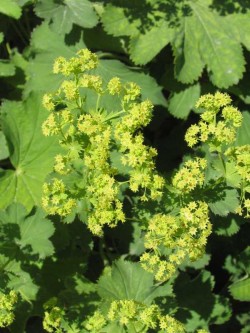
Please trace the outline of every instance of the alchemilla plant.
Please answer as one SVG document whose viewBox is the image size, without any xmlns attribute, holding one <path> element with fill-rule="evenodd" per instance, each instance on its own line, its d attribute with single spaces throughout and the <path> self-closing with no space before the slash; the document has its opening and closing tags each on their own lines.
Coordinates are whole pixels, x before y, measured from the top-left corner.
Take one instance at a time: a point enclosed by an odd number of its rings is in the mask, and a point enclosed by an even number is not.
<svg viewBox="0 0 250 333">
<path fill-rule="evenodd" d="M 81 214 L 83 205 L 85 210 L 82 220 L 93 234 L 102 237 L 105 224 L 114 229 L 118 223 L 125 223 L 128 218 L 123 208 L 124 203 L 121 199 L 126 192 L 137 198 L 146 212 L 149 201 L 155 202 L 157 213 L 148 212 L 148 217 L 140 220 L 139 225 L 143 231 L 144 251 L 140 257 L 141 267 L 153 274 L 155 280 L 163 283 L 176 276 L 178 267 L 188 259 L 195 261 L 204 256 L 207 240 L 212 231 L 209 207 L 206 198 L 206 191 L 222 191 L 221 186 L 227 186 L 227 167 L 234 168 L 234 176 L 239 183 L 232 183 L 231 187 L 237 190 L 241 199 L 234 213 L 242 215 L 245 211 L 248 218 L 249 211 L 247 195 L 249 178 L 247 164 L 248 155 L 243 153 L 250 150 L 248 146 L 239 147 L 235 145 L 237 130 L 241 125 L 242 116 L 239 110 L 231 105 L 231 98 L 226 94 L 219 92 L 202 96 L 195 106 L 203 109 L 198 123 L 191 126 L 187 131 L 185 139 L 190 147 L 201 145 L 172 177 L 169 181 L 157 173 L 155 165 L 156 150 L 145 144 L 143 130 L 152 120 L 153 104 L 148 100 L 141 100 L 140 87 L 132 82 L 123 82 L 117 77 L 113 77 L 106 83 L 100 75 L 93 74 L 98 65 L 98 56 L 86 49 L 77 52 L 77 56 L 67 60 L 62 57 L 56 58 L 53 70 L 54 74 L 62 74 L 64 78 L 58 90 L 43 97 L 43 104 L 49 114 L 42 126 L 44 136 L 56 135 L 62 149 L 60 154 L 55 156 L 54 171 L 49 180 L 43 186 L 42 206 L 50 216 L 57 214 L 63 218 L 69 215 Z M 126 299 L 111 302 L 106 314 L 99 308 L 82 324 L 85 330 L 91 332 L 99 332 L 115 323 L 129 333 L 135 326 L 140 333 L 153 329 L 162 332 L 185 332 L 185 326 L 171 316 L 163 314 L 160 307 L 155 304 L 150 305 L 139 303 L 132 299 Z M 64 312 L 61 308 L 53 307 L 50 313 L 46 312 L 44 327 L 49 332 L 64 330 Z M 100 106 L 101 99 L 107 95 L 114 96 L 119 102 L 119 106 L 110 112 Z M 213 167 L 214 160 L 220 160 L 225 174 L 218 177 L 207 176 L 207 170 Z M 112 153 L 117 153 L 118 161 L 112 161 Z M 200 157 L 203 147 L 207 150 L 207 155 Z M 122 174 L 117 164 L 126 168 Z M 165 205 L 166 196 L 171 205 Z"/>
<path fill-rule="evenodd" d="M 18 1 L 4 0 L 0 5 L 0 82 L 0 253 L 0 331 L 15 333 L 250 333 L 250 269 L 249 223 L 250 211 L 249 60 L 250 5 L 241 1 L 218 1 L 188 0 L 176 2 L 171 0 L 143 0 L 139 2 L 75 0 L 26 0 Z"/>
</svg>

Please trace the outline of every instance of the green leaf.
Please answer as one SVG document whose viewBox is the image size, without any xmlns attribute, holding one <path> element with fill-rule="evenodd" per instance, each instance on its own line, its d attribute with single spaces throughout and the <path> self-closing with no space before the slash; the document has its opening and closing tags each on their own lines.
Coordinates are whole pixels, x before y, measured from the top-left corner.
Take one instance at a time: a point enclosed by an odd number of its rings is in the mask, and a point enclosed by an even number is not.
<svg viewBox="0 0 250 333">
<path fill-rule="evenodd" d="M 52 0 L 44 0 L 38 3 L 35 8 L 35 11 L 38 16 L 43 18 L 49 22 L 51 22 L 51 29 L 59 34 L 64 34 L 68 33 L 72 30 L 73 24 L 75 24 L 84 28 L 91 28 L 95 26 L 98 22 L 98 18 L 92 3 L 87 0 L 65 0 L 64 5 Z"/>
<path fill-rule="evenodd" d="M 2 32 L 0 32 L 0 44 L 1 44 L 4 38 L 4 36 Z"/>
<path fill-rule="evenodd" d="M 173 48 L 175 59 L 175 75 L 178 80 L 184 83 L 192 83 L 200 77 L 202 73 L 203 69 L 205 65 L 202 59 L 202 55 L 200 54 L 199 47 L 200 31 L 197 27 L 193 17 L 185 17 L 179 31 L 177 31 L 176 36 L 173 42 Z"/>
<path fill-rule="evenodd" d="M 204 270 L 192 280 L 186 273 L 181 274 L 176 280 L 174 288 L 178 305 L 181 309 L 177 312 L 177 316 L 185 325 L 187 332 L 193 332 L 200 327 L 204 328 L 211 323 L 223 323 L 229 319 L 231 314 L 230 308 L 228 302 L 228 300 L 212 293 L 214 286 L 214 279 L 210 272 Z"/>
<path fill-rule="evenodd" d="M 80 48 L 84 48 L 86 46 L 82 42 L 74 46 L 70 46 L 65 45 L 64 41 L 64 37 L 59 35 L 55 32 L 50 29 L 47 23 L 43 23 L 43 24 L 36 28 L 32 34 L 31 41 L 31 46 L 32 50 L 36 55 L 33 59 L 29 61 L 29 66 L 27 66 L 27 75 L 29 78 L 26 83 L 24 90 L 25 97 L 33 91 L 46 92 L 54 91 L 58 89 L 63 79 L 61 75 L 54 75 L 52 71 L 54 61 L 57 57 L 62 56 L 68 58 L 75 56 L 75 54 Z"/>
<path fill-rule="evenodd" d="M 117 37 L 120 36 L 133 36 L 137 35 L 139 31 L 138 28 L 139 27 L 141 23 L 139 19 L 134 20 L 131 24 L 131 21 L 126 14 L 125 8 L 121 8 L 110 5 L 112 4 L 107 4 L 107 6 L 105 6 L 105 10 L 102 16 L 101 20 L 103 24 L 104 28 L 105 31 L 110 34 Z"/>
<path fill-rule="evenodd" d="M 243 280 L 242 280 L 235 283 L 229 286 L 229 290 L 233 298 L 240 301 L 250 301 L 250 278 L 248 278 Z"/>
<path fill-rule="evenodd" d="M 53 137 L 46 137 L 42 134 L 41 125 L 48 115 L 47 111 L 41 106 L 41 96 L 33 95 L 23 102 L 13 102 L 7 101 L 3 104 L 1 109 L 2 113 L 2 123 L 3 131 L 6 137 L 10 153 L 10 159 L 14 170 L 9 170 L 1 171 L 0 194 L 0 207 L 5 208 L 13 202 L 20 202 L 29 210 L 35 205 L 40 205 L 42 186 L 46 176 L 52 171 L 54 157 L 59 148 L 58 139 Z"/>
<path fill-rule="evenodd" d="M 247 12 L 243 14 L 241 13 L 234 13 L 225 17 L 225 19 L 228 23 L 227 25 L 230 30 L 232 34 L 232 38 L 234 38 L 244 45 L 249 51 L 250 49 L 250 37 L 248 31 L 249 33 L 250 25 L 250 13 L 248 12 Z"/>
<path fill-rule="evenodd" d="M 161 21 L 159 25 L 155 26 L 144 34 L 140 34 L 132 38 L 130 41 L 129 49 L 131 58 L 135 64 L 141 64 L 139 65 L 145 64 L 152 60 L 173 38 L 173 29 L 171 29 L 165 21 Z"/>
<path fill-rule="evenodd" d="M 0 13 L 4 14 L 8 16 L 10 16 L 16 19 L 19 19 L 21 15 L 22 12 L 20 6 L 15 2 L 17 1 L 11 0 L 1 0 L 0 5 Z"/>
<path fill-rule="evenodd" d="M 112 267 L 111 273 L 103 275 L 99 280 L 97 288 L 98 293 L 103 299 L 108 300 L 113 300 L 132 299 L 139 302 L 143 302 L 145 304 L 150 304 L 155 297 L 159 296 L 158 291 L 158 287 L 153 285 L 154 278 L 152 274 L 147 272 L 143 269 L 141 267 L 139 263 L 133 263 L 126 261 L 120 260 L 115 262 Z"/>
<path fill-rule="evenodd" d="M 230 237 L 234 235 L 240 230 L 240 226 L 244 223 L 244 220 L 241 218 L 237 216 L 230 216 L 226 217 L 221 217 L 216 219 L 214 225 L 214 232 L 218 235 L 222 236 L 226 236 Z"/>
<path fill-rule="evenodd" d="M 0 160 L 5 159 L 9 157 L 9 152 L 7 144 L 6 139 L 2 131 L 0 131 Z"/>
<path fill-rule="evenodd" d="M 34 300 L 36 299 L 36 296 L 38 289 L 37 285 L 34 284 L 30 275 L 30 274 L 22 270 L 21 263 L 13 260 L 5 267 L 5 271 L 9 272 L 8 276 L 9 276 L 8 288 L 12 289 L 20 293 L 23 299 L 27 301 Z"/>
<path fill-rule="evenodd" d="M 3 60 L 0 60 L 0 78 L 1 76 L 4 77 L 13 76 L 15 73 L 15 66 L 7 61 Z"/>
<path fill-rule="evenodd" d="M 239 205 L 238 193 L 237 190 L 233 189 L 228 189 L 230 190 L 225 190 L 219 194 L 219 198 L 214 201 L 215 202 L 208 202 L 208 204 L 211 210 L 214 214 L 222 216 L 226 216 L 231 212 L 233 213 L 235 210 Z"/>
<path fill-rule="evenodd" d="M 237 134 L 236 145 L 238 146 L 250 144 L 250 130 L 249 132 L 250 124 L 250 113 L 247 111 L 246 111 L 242 113 L 243 117 L 243 121 L 241 127 L 238 129 Z"/>
<path fill-rule="evenodd" d="M 177 118 L 183 119 L 187 118 L 187 117 L 192 109 L 195 105 L 200 96 L 200 85 L 198 84 L 194 84 L 196 85 L 190 86 L 179 92 L 174 92 L 170 98 L 169 101 L 168 109 L 171 114 Z"/>
<path fill-rule="evenodd" d="M 15 237 L 15 242 L 21 250 L 26 248 L 31 247 L 30 254 L 39 254 L 39 257 L 42 258 L 52 255 L 54 251 L 53 245 L 49 239 L 53 234 L 55 229 L 52 222 L 45 218 L 45 213 L 41 209 L 37 209 L 36 211 L 29 215 L 23 206 L 19 204 L 13 204 L 7 208 L 5 212 L 0 211 L 0 222 L 7 225 L 12 224 L 18 226 L 19 231 L 19 235 Z M 10 239 L 9 241 L 14 241 Z"/>
<path fill-rule="evenodd" d="M 91 28 L 95 26 L 98 22 L 98 18 L 97 15 L 94 10 L 93 5 L 90 1 L 86 0 L 65 0 L 64 2 L 68 7 L 71 12 L 72 18 L 73 23 L 74 23 L 84 28 Z"/>
<path fill-rule="evenodd" d="M 120 78 L 122 82 L 126 82 L 131 81 L 137 83 L 141 87 L 142 93 L 142 99 L 150 99 L 154 104 L 166 106 L 166 101 L 162 93 L 161 88 L 157 83 L 155 79 L 148 75 L 143 73 L 141 73 L 130 67 L 128 67 L 121 62 L 117 60 L 100 60 L 100 64 L 96 71 L 96 74 L 99 74 L 107 83 L 112 77 L 116 76 Z"/>
<path fill-rule="evenodd" d="M 197 35 L 199 42 L 199 48 L 202 59 L 206 63 L 210 78 L 213 84 L 221 88 L 226 88 L 237 83 L 242 76 L 244 71 L 244 65 L 245 63 L 241 47 L 237 40 L 233 38 L 228 34 L 229 24 L 220 16 L 208 9 L 209 8 L 200 1 L 196 3 L 192 2 L 190 5 L 193 11 L 193 24 L 200 33 L 199 36 Z"/>
<path fill-rule="evenodd" d="M 47 24 L 43 24 L 34 31 L 32 35 L 32 50 L 36 52 L 37 54 L 34 59 L 30 61 L 27 71 L 29 78 L 25 86 L 25 95 L 29 94 L 32 91 L 50 92 L 58 89 L 63 80 L 63 76 L 53 74 L 52 69 L 55 58 L 59 56 L 63 56 L 67 58 L 74 56 L 76 51 L 85 47 L 83 44 L 69 47 L 64 44 L 64 38 L 50 30 Z M 120 77 L 123 82 L 132 81 L 141 86 L 142 90 L 142 97 L 150 99 L 155 104 L 166 106 L 166 101 L 162 93 L 161 88 L 157 83 L 155 79 L 148 75 L 141 73 L 137 70 L 127 66 L 117 60 L 104 60 L 100 59 L 100 63 L 98 68 L 93 73 L 101 75 L 107 83 L 112 77 L 116 76 Z M 114 106 L 114 99 L 111 95 L 110 98 L 106 97 L 101 99 L 102 106 L 109 108 Z M 40 80 L 36 80 L 38 76 Z"/>
</svg>

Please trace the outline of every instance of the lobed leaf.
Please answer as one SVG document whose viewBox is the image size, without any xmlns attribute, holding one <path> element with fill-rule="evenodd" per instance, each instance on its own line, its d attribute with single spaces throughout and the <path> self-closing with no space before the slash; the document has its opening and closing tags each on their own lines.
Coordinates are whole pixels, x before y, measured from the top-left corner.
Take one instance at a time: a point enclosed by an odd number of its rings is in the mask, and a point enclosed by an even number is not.
<svg viewBox="0 0 250 333">
<path fill-rule="evenodd" d="M 17 202 L 22 203 L 28 211 L 35 205 L 40 205 L 42 186 L 46 176 L 52 171 L 54 157 L 59 148 L 56 138 L 46 137 L 42 134 L 41 127 L 42 123 L 47 117 L 47 113 L 41 104 L 41 95 L 33 95 L 23 102 L 16 102 L 6 101 L 1 108 L 2 116 L 1 120 L 4 134 L 5 134 L 10 153 L 10 159 L 13 169 L 1 171 L 0 178 L 0 207 L 5 208 L 13 202 Z"/>
<path fill-rule="evenodd" d="M 0 5 L 0 13 L 5 14 L 5 15 L 13 17 L 15 19 L 19 19 L 21 15 L 22 11 L 20 6 L 18 5 L 16 1 L 12 0 L 1 0 Z"/>
</svg>

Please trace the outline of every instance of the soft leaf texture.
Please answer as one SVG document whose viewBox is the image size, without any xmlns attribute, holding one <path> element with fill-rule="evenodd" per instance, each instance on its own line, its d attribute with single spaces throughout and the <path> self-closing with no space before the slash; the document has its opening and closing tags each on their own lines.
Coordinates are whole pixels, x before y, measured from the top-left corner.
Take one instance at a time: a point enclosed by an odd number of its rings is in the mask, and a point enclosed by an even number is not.
<svg viewBox="0 0 250 333">
<path fill-rule="evenodd" d="M 191 86 L 179 92 L 173 93 L 173 94 L 170 98 L 169 102 L 168 109 L 171 114 L 177 118 L 185 119 L 195 105 L 196 102 L 200 96 L 200 86 L 201 85 L 198 84 Z"/>
<path fill-rule="evenodd" d="M 114 36 L 119 36 L 126 35 L 131 36 L 136 35 L 138 32 L 137 26 L 138 28 L 140 25 L 140 20 L 134 20 L 131 25 L 131 22 L 127 16 L 124 8 L 115 7 L 115 6 L 108 4 L 105 8 L 105 10 L 102 16 L 102 22 L 104 26 L 105 31 L 110 34 Z"/>
<path fill-rule="evenodd" d="M 13 76 L 15 73 L 15 66 L 12 64 L 6 61 L 2 60 L 0 60 L 0 76 L 6 77 L 9 76 Z"/>
<path fill-rule="evenodd" d="M 7 146 L 6 139 L 2 131 L 0 131 L 0 160 L 9 157 L 9 151 Z"/>
<path fill-rule="evenodd" d="M 52 73 L 52 69 L 54 61 L 57 57 L 62 56 L 68 58 L 72 57 L 77 50 L 84 47 L 82 42 L 74 46 L 68 47 L 64 44 L 63 38 L 49 28 L 47 24 L 43 24 L 33 32 L 32 39 L 32 48 L 37 54 L 35 58 L 30 63 L 27 69 L 29 77 L 25 87 L 25 95 L 29 94 L 32 91 L 55 91 L 61 83 L 63 79 L 61 75 L 55 75 Z M 142 97 L 150 99 L 153 103 L 166 106 L 166 101 L 161 91 L 161 87 L 156 82 L 153 78 L 148 75 L 139 72 L 132 68 L 128 67 L 118 60 L 104 60 L 100 59 L 100 64 L 95 72 L 95 74 L 101 75 L 107 83 L 112 77 L 116 76 L 120 77 L 123 82 L 131 81 L 136 83 L 142 87 Z M 106 108 L 114 105 L 109 102 L 115 100 L 110 96 L 110 100 L 102 101 L 102 102 Z M 36 80 L 38 76 L 40 80 Z"/>
<path fill-rule="evenodd" d="M 127 82 L 129 81 L 137 83 L 141 87 L 142 93 L 142 99 L 149 99 L 155 104 L 166 106 L 166 101 L 162 93 L 161 88 L 153 78 L 147 74 L 141 73 L 130 67 L 128 67 L 121 62 L 116 60 L 100 60 L 100 65 L 97 70 L 97 74 L 101 75 L 104 79 L 106 81 L 110 80 L 112 77 L 116 76 L 120 78 L 122 82 Z"/>
<path fill-rule="evenodd" d="M 0 196 L 0 205 L 3 209 L 13 202 L 20 202 L 29 210 L 35 205 L 39 205 L 41 197 L 41 191 L 44 180 L 47 175 L 52 169 L 55 152 L 58 148 L 55 138 L 46 138 L 42 133 L 41 128 L 42 122 L 47 118 L 47 113 L 41 105 L 41 96 L 33 96 L 23 102 L 5 102 L 1 108 L 2 116 L 1 123 L 2 121 L 3 131 L 6 137 L 10 153 L 10 158 L 13 168 L 12 170 L 1 171 Z"/>
<path fill-rule="evenodd" d="M 178 80 L 184 83 L 191 83 L 198 79 L 201 75 L 203 69 L 205 65 L 202 59 L 202 55 L 200 54 L 199 47 L 200 30 L 195 26 L 193 17 L 187 17 L 183 18 L 183 22 L 180 28 L 179 33 L 177 33 L 173 42 L 173 49 L 175 57 L 175 75 Z"/>
<path fill-rule="evenodd" d="M 162 6 L 157 7 L 157 3 L 146 2 L 141 4 L 136 4 L 137 11 L 128 4 L 107 5 L 102 16 L 102 22 L 106 32 L 115 36 L 129 36 L 130 40 L 129 45 L 129 52 L 132 60 L 138 64 L 145 64 L 151 60 L 160 52 L 162 48 L 170 42 L 172 44 L 175 58 L 175 73 L 178 80 L 184 83 L 192 83 L 201 76 L 204 66 L 206 66 L 210 79 L 215 86 L 222 88 L 226 88 L 234 84 L 237 84 L 242 77 L 245 70 L 245 62 L 242 50 L 241 43 L 249 48 L 249 38 L 247 33 L 249 22 L 249 13 L 228 15 L 227 17 L 221 15 L 210 7 L 210 1 L 190 1 L 185 4 L 177 4 L 162 1 Z M 188 7 L 189 14 L 183 14 L 185 6 Z M 243 24 L 243 30 L 240 28 Z M 180 8 L 183 12 L 179 12 Z"/>
<path fill-rule="evenodd" d="M 217 200 L 214 202 L 209 202 L 209 206 L 212 212 L 217 215 L 223 216 L 227 216 L 230 212 L 234 212 L 237 207 L 238 207 L 239 203 L 237 191 L 234 189 L 230 190 L 225 190 L 223 194 L 222 192 L 222 197 Z"/>
<path fill-rule="evenodd" d="M 224 21 L 223 18 L 212 12 L 201 2 L 191 4 L 193 11 L 193 23 L 200 34 L 198 38 L 199 42 L 199 47 L 202 58 L 206 64 L 212 83 L 217 86 L 226 88 L 238 82 L 244 71 L 244 60 L 241 46 L 227 34 L 228 27 Z"/>
<path fill-rule="evenodd" d="M 155 296 L 159 296 L 158 293 L 158 287 L 153 285 L 153 275 L 145 271 L 141 267 L 138 263 L 132 263 L 127 261 L 119 260 L 114 263 L 110 274 L 106 274 L 102 276 L 99 280 L 98 285 L 98 293 L 102 298 L 112 300 L 133 299 L 139 302 L 143 302 L 145 304 L 150 304 Z"/>
<path fill-rule="evenodd" d="M 21 12 L 22 12 L 20 7 L 15 0 L 1 0 L 0 5 L 0 13 L 2 13 L 8 16 L 10 16 L 16 19 L 17 19 L 21 16 Z"/>
<path fill-rule="evenodd" d="M 237 133 L 237 139 L 236 141 L 237 145 L 241 146 L 242 145 L 250 144 L 250 130 L 249 132 L 250 124 L 250 113 L 246 111 L 244 112 L 243 113 L 243 120 L 242 125 L 239 129 Z"/>
<path fill-rule="evenodd" d="M 30 254 L 38 254 L 42 258 L 53 254 L 53 246 L 49 238 L 53 235 L 54 231 L 54 227 L 51 221 L 45 218 L 45 214 L 41 209 L 37 209 L 35 213 L 28 215 L 27 216 L 27 212 L 23 206 L 19 204 L 13 204 L 6 209 L 6 212 L 0 212 L 0 219 L 1 223 L 9 224 L 8 223 L 18 226 L 19 230 L 19 236 L 15 238 L 15 241 L 21 249 L 23 249 L 30 246 L 32 250 Z"/>
<path fill-rule="evenodd" d="M 131 58 L 135 64 L 145 64 L 152 60 L 161 50 L 164 47 L 172 40 L 173 36 L 173 29 L 169 28 L 168 24 L 163 20 L 160 25 L 154 27 L 148 31 L 144 34 L 140 34 L 137 36 L 132 38 L 130 42 L 130 52 Z"/>
<path fill-rule="evenodd" d="M 55 91 L 59 86 L 62 81 L 62 77 L 59 75 L 57 76 L 53 74 L 52 70 L 54 61 L 57 57 L 62 56 L 68 58 L 73 56 L 77 50 L 84 47 L 84 44 L 82 42 L 77 45 L 69 47 L 65 45 L 63 36 L 61 36 L 54 32 L 49 28 L 48 24 L 44 23 L 34 30 L 32 36 L 31 41 L 31 45 L 32 49 L 36 54 L 35 58 L 29 62 L 29 66 L 27 68 L 27 75 L 30 77 L 26 84 L 24 92 L 26 96 L 33 91 L 39 91 L 43 92 L 48 91 Z M 39 77 L 39 80 L 36 78 Z"/>
<path fill-rule="evenodd" d="M 8 284 L 8 288 L 12 289 L 20 293 L 22 298 L 26 301 L 36 300 L 36 295 L 38 290 L 38 286 L 34 283 L 29 273 L 25 272 L 22 268 L 21 263 L 14 260 L 12 260 L 5 268 L 5 269 L 8 273 L 9 280 Z"/>
<path fill-rule="evenodd" d="M 86 28 L 91 28 L 95 26 L 98 22 L 97 14 L 95 12 L 92 4 L 87 0 L 65 0 L 63 5 L 57 2 L 52 0 L 39 1 L 35 8 L 37 15 L 51 22 L 51 28 L 56 32 L 62 34 L 68 33 L 72 30 L 73 24 Z"/>
<path fill-rule="evenodd" d="M 230 286 L 229 287 L 230 292 L 234 299 L 241 301 L 250 301 L 250 278 L 248 278 L 241 281 L 239 281 L 235 283 Z"/>
</svg>

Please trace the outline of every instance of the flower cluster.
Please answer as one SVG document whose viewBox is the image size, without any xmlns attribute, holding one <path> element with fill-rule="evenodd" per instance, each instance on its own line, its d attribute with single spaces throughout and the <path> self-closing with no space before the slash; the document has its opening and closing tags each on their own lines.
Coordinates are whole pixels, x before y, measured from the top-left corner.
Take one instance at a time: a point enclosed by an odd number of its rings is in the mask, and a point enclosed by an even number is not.
<svg viewBox="0 0 250 333">
<path fill-rule="evenodd" d="M 186 194 L 190 192 L 196 188 L 198 186 L 202 186 L 204 182 L 205 177 L 204 174 L 204 170 L 206 167 L 206 160 L 201 158 L 196 158 L 196 159 L 185 162 L 182 168 L 177 172 L 173 178 L 172 182 L 173 186 L 181 192 L 181 193 Z"/>
<path fill-rule="evenodd" d="M 123 154 L 122 163 L 133 168 L 130 172 L 130 188 L 133 192 L 137 192 L 140 188 L 144 190 L 144 194 L 141 200 L 148 200 L 148 196 L 154 200 L 161 197 L 164 184 L 164 179 L 155 172 L 155 165 L 153 159 L 157 154 L 156 149 L 146 146 L 144 143 L 144 139 L 142 133 L 138 132 L 141 128 L 149 124 L 151 119 L 153 106 L 150 101 L 147 100 L 140 103 L 133 103 L 129 106 L 127 108 L 126 114 L 123 116 L 121 121 L 116 125 L 115 132 L 115 137 L 119 144 L 119 151 Z M 126 100 L 125 106 L 128 100 L 128 93 L 127 91 Z M 129 98 L 135 98 L 136 93 Z M 147 196 L 147 190 L 149 191 Z M 135 91 L 137 92 L 134 86 Z"/>
<path fill-rule="evenodd" d="M 43 322 L 43 327 L 47 332 L 52 333 L 60 333 L 64 332 L 61 328 L 61 324 L 63 319 L 64 313 L 64 311 L 60 308 L 56 306 L 48 311 L 45 311 Z"/>
<path fill-rule="evenodd" d="M 233 143 L 236 137 L 236 130 L 241 126 L 242 120 L 242 114 L 238 109 L 230 105 L 231 101 L 229 95 L 218 92 L 214 95 L 208 94 L 201 97 L 198 101 L 196 105 L 197 108 L 201 108 L 205 110 L 202 114 L 199 123 L 191 126 L 188 130 L 185 136 L 186 141 L 191 148 L 200 142 L 208 143 L 210 151 L 221 151 L 222 145 L 226 144 L 227 145 Z"/>
<path fill-rule="evenodd" d="M 62 180 L 58 179 L 59 178 L 55 178 L 49 183 L 45 183 L 43 186 L 43 191 L 44 195 L 42 198 L 42 205 L 47 212 L 52 215 L 56 214 L 56 213 L 62 216 L 65 216 L 69 214 L 72 210 L 72 208 L 76 206 L 76 200 L 72 198 L 65 185 Z"/>
<path fill-rule="evenodd" d="M 207 239 L 211 232 L 211 224 L 208 217 L 208 208 L 207 204 L 201 201 L 191 202 L 186 206 L 181 208 L 178 216 L 157 214 L 149 221 L 148 230 L 145 236 L 145 248 L 149 250 L 149 252 L 145 252 L 140 259 L 143 268 L 148 271 L 154 273 L 156 280 L 163 281 L 172 277 L 175 273 L 179 265 L 187 258 L 195 260 L 201 256 L 204 252 Z M 162 249 L 167 249 L 168 253 L 162 253 Z"/>
<path fill-rule="evenodd" d="M 42 203 L 45 210 L 50 214 L 57 214 L 65 216 L 77 209 L 77 201 L 87 200 L 87 225 L 94 235 L 102 236 L 102 227 L 106 224 L 112 227 L 116 226 L 118 222 L 125 222 L 125 217 L 119 195 L 121 191 L 121 184 L 127 182 L 133 192 L 138 192 L 142 200 L 157 199 L 161 196 L 164 183 L 163 178 L 155 172 L 154 158 L 157 154 L 155 149 L 145 145 L 143 134 L 139 131 L 149 124 L 152 117 L 153 104 L 148 100 L 142 101 L 140 87 L 132 82 L 122 83 L 120 79 L 116 77 L 105 83 L 99 75 L 93 75 L 90 71 L 98 66 L 98 60 L 96 55 L 86 49 L 78 52 L 76 56 L 68 60 L 62 57 L 56 59 L 53 70 L 55 74 L 61 74 L 67 78 L 56 92 L 47 94 L 43 97 L 43 105 L 50 113 L 47 119 L 43 124 L 42 129 L 45 136 L 57 135 L 64 152 L 55 156 L 54 170 L 56 175 L 50 182 L 44 184 Z M 111 153 L 113 149 L 120 153 L 122 164 L 128 167 L 125 181 L 120 183 L 118 171 L 114 168 L 111 162 Z M 120 106 L 117 111 L 109 113 L 99 106 L 101 98 L 106 95 L 120 99 Z M 96 104 L 95 109 L 87 103 L 88 96 L 96 96 Z M 82 181 L 73 183 L 70 177 L 74 173 L 82 176 Z"/>
<path fill-rule="evenodd" d="M 17 302 L 18 297 L 15 291 L 10 291 L 9 294 L 4 295 L 0 295 L 0 327 L 6 327 L 10 325 L 14 320 L 14 315 L 13 310 L 14 312 L 14 307 Z"/>
<path fill-rule="evenodd" d="M 239 147 L 229 148 L 225 153 L 225 154 L 230 162 L 233 163 L 236 172 L 240 178 L 240 182 L 239 187 L 241 191 L 241 205 L 236 212 L 242 215 L 244 210 L 246 211 L 246 217 L 250 217 L 250 199 L 247 199 L 246 196 L 247 192 L 249 195 L 250 191 L 250 145 L 244 145 Z"/>
<path fill-rule="evenodd" d="M 163 315 L 158 305 L 153 304 L 148 306 L 142 303 L 137 302 L 133 300 L 118 300 L 112 302 L 109 308 L 106 318 L 104 316 L 99 310 L 97 311 L 85 321 L 84 325 L 87 331 L 94 333 L 98 333 L 102 332 L 103 328 L 110 323 L 116 323 L 120 326 L 124 328 L 124 331 L 129 332 L 131 327 L 142 333 L 147 333 L 150 328 L 158 331 L 156 332 L 167 333 L 185 333 L 186 331 L 184 325 L 180 322 L 169 315 Z M 198 330 L 198 333 L 208 333 L 204 330 Z"/>
</svg>

